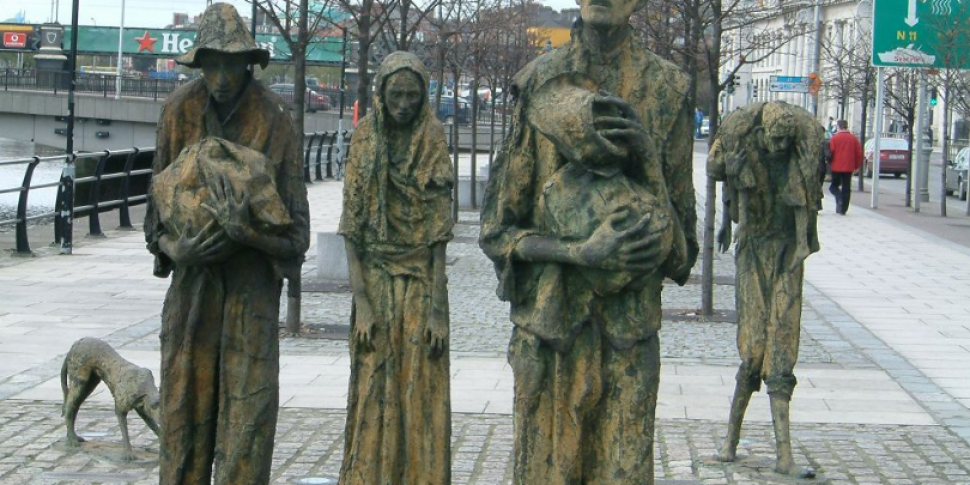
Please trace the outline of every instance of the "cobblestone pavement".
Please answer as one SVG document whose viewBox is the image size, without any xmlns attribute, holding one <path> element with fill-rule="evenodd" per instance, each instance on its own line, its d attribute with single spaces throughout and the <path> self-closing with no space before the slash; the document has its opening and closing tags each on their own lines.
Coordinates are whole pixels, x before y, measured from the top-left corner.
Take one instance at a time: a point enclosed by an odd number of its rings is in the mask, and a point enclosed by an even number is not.
<svg viewBox="0 0 970 485">
<path fill-rule="evenodd" d="M 722 464 L 712 459 L 722 431 L 723 423 L 699 420 L 660 420 L 657 430 L 656 474 L 659 484 L 719 484 L 758 485 L 802 483 L 810 484 L 853 485 L 877 484 L 908 485 L 970 484 L 970 448 L 968 444 L 939 426 L 821 425 L 793 425 L 793 446 L 798 466 L 813 468 L 819 475 L 815 480 L 792 480 L 773 474 L 773 434 L 768 425 L 746 425 L 737 464 Z M 120 435 L 113 412 L 105 407 L 85 406 L 79 415 L 78 432 L 89 440 L 76 450 L 63 445 L 64 429 L 56 402 L 7 401 L 0 412 L 0 483 L 7 485 L 52 485 L 87 483 L 125 483 L 150 485 L 157 482 L 157 440 L 133 413 L 130 422 L 133 443 L 138 459 L 132 463 L 119 463 Z M 272 484 L 297 484 L 301 478 L 336 478 L 342 457 L 344 412 L 284 408 L 280 413 Z M 509 415 L 456 414 L 453 425 L 453 484 L 458 485 L 503 485 L 511 482 L 512 423 Z"/>
<path fill-rule="evenodd" d="M 811 482 L 788 479 L 773 474 L 773 434 L 766 421 L 766 396 L 757 394 L 745 426 L 739 463 L 723 464 L 711 459 L 725 427 L 724 419 L 738 359 L 733 322 L 701 322 L 696 317 L 700 289 L 697 273 L 686 286 L 666 285 L 663 296 L 666 315 L 661 336 L 665 375 L 661 385 L 663 411 L 657 427 L 657 485 L 736 484 L 970 485 L 970 426 L 966 406 L 954 399 L 961 370 L 953 367 L 952 379 L 934 381 L 913 364 L 925 366 L 918 358 L 908 361 L 876 332 L 908 320 L 890 314 L 894 321 L 861 323 L 860 316 L 881 315 L 881 309 L 844 308 L 834 300 L 831 281 L 823 291 L 806 282 L 798 373 L 800 383 L 793 406 L 793 445 L 798 465 L 815 468 L 820 476 Z M 0 304 L 0 484 L 157 483 L 157 441 L 134 413 L 129 420 L 139 461 L 119 463 L 120 433 L 103 393 L 81 410 L 78 430 L 90 440 L 79 449 L 66 449 L 56 380 L 64 350 L 79 336 L 97 335 L 147 366 L 157 361 L 160 301 L 168 282 L 152 278 L 140 236 L 109 231 L 107 240 L 80 237 L 74 258 L 0 258 Z M 290 361 L 285 371 L 294 401 L 280 411 L 273 484 L 335 483 L 300 479 L 336 477 L 341 457 L 346 383 L 337 378 L 324 390 L 319 361 L 345 372 L 347 341 L 292 337 L 281 340 L 281 354 Z M 511 400 L 511 374 L 502 366 L 510 329 L 507 306 L 494 296 L 495 278 L 490 264 L 477 246 L 477 212 L 462 212 L 449 250 L 453 364 L 463 364 L 473 378 L 458 374 L 453 403 L 468 398 Z M 512 441 L 510 405 L 493 412 L 490 400 L 485 414 L 459 413 L 454 414 L 454 484 L 509 484 Z M 345 291 L 305 291 L 302 314 L 308 327 L 323 325 L 347 328 L 351 295 Z M 733 309 L 733 258 L 728 254 L 716 258 L 715 308 L 729 314 Z M 324 183 L 310 189 L 317 208 L 339 205 L 339 185 Z M 314 230 L 334 230 L 337 212 L 314 212 Z M 921 327 L 896 337 L 919 342 L 928 329 Z M 310 290 L 315 261 L 312 253 L 305 269 L 305 289 Z M 466 390 L 479 384 L 492 382 L 496 390 Z M 952 348 L 938 356 L 942 361 L 958 351 Z M 837 287 L 843 293 L 862 289 Z M 970 335 L 960 341 L 970 346 Z"/>
</svg>

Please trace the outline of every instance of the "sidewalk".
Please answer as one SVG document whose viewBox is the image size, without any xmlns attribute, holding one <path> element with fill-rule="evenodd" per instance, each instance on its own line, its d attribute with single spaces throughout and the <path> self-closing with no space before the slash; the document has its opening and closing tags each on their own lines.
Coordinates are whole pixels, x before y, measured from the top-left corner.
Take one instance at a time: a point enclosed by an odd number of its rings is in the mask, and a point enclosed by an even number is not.
<svg viewBox="0 0 970 485">
<path fill-rule="evenodd" d="M 887 218 L 855 206 L 847 218 L 824 212 L 819 220 L 823 251 L 809 258 L 797 387 L 792 406 L 794 448 L 798 465 L 816 467 L 821 478 L 810 483 L 855 484 L 970 484 L 970 378 L 970 300 L 961 296 L 970 251 L 914 231 Z M 58 374 L 64 354 L 76 338 L 91 336 L 106 339 L 127 358 L 158 373 L 158 332 L 161 303 L 169 282 L 151 277 L 151 262 L 140 233 L 109 233 L 107 240 L 82 240 L 72 256 L 7 260 L 0 269 L 0 469 L 0 484 L 157 483 L 157 442 L 133 412 L 128 419 L 141 461 L 126 465 L 113 459 L 121 441 L 108 393 L 101 387 L 79 414 L 78 431 L 91 439 L 79 450 L 64 448 Z M 773 444 L 766 394 L 757 394 L 748 412 L 740 452 L 744 459 L 735 465 L 710 460 L 724 432 L 737 364 L 733 323 L 700 322 L 691 317 L 700 302 L 698 283 L 664 288 L 665 323 L 661 335 L 663 363 L 658 411 L 657 484 L 790 483 L 772 474 Z M 455 484 L 510 484 L 512 376 L 503 356 L 509 335 L 508 308 L 494 297 L 495 280 L 490 264 L 477 247 L 477 213 L 463 212 L 448 254 L 452 309 L 453 467 Z M 349 366 L 345 340 L 286 338 L 281 341 L 281 410 L 273 483 L 292 484 L 308 478 L 335 478 L 339 469 Z M 304 292 L 304 325 L 345 325 L 349 318 L 349 292 Z M 341 204 L 341 183 L 325 182 L 309 185 L 313 232 L 335 231 Z M 718 255 L 716 308 L 733 310 L 731 255 Z M 695 185 L 703 188 L 703 155 L 695 156 Z M 311 248 L 304 278 L 311 282 L 316 254 Z"/>
</svg>

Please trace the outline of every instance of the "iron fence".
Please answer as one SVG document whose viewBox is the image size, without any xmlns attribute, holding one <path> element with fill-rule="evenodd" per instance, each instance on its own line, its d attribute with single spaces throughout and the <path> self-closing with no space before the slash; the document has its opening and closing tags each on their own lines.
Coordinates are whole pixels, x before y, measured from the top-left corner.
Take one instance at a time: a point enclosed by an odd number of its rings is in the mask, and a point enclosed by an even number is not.
<svg viewBox="0 0 970 485">
<path fill-rule="evenodd" d="M 49 71 L 0 69 L 0 82 L 4 90 L 46 91 L 56 93 L 68 91 L 70 80 L 70 71 Z M 164 79 L 129 77 L 122 77 L 120 81 L 122 97 L 150 98 L 154 100 L 164 99 L 191 79 Z M 119 78 L 114 74 L 93 74 L 79 73 L 76 82 L 76 92 L 92 95 L 100 95 L 106 98 L 116 95 Z M 304 107 L 309 111 L 339 111 L 340 90 L 321 89 L 316 92 L 323 96 L 324 101 L 315 101 L 308 97 Z M 351 109 L 356 99 L 356 91 L 345 90 L 345 109 Z M 289 96 L 280 94 L 292 108 L 293 98 L 292 91 Z"/>
<path fill-rule="evenodd" d="M 57 71 L 17 70 L 5 69 L 1 78 L 4 90 L 18 90 L 66 92 L 70 84 L 70 73 L 66 71 Z M 188 81 L 176 79 L 129 78 L 122 77 L 121 82 L 121 96 L 132 97 L 151 98 L 155 100 L 163 99 Z M 119 82 L 117 76 L 105 74 L 78 74 L 76 82 L 76 92 L 90 94 L 100 94 L 104 97 L 114 96 Z"/>
<path fill-rule="evenodd" d="M 54 218 L 54 243 L 60 243 L 62 252 L 69 253 L 73 242 L 73 219 L 89 217 L 89 235 L 98 236 L 103 235 L 100 218 L 102 212 L 119 209 L 120 228 L 132 228 L 130 207 L 146 203 L 152 172 L 151 166 L 155 151 L 154 147 L 136 148 L 29 158 L 0 161 L 0 166 L 25 166 L 24 175 L 21 185 L 10 188 L 0 188 L 0 194 L 19 193 L 14 219 L 0 220 L 0 227 L 15 225 L 15 252 L 22 255 L 32 254 L 28 238 L 28 224 L 33 221 Z M 311 171 L 315 171 L 316 181 L 325 177 L 341 178 L 343 161 L 338 153 L 338 134 L 334 132 L 305 133 L 302 157 L 305 181 L 312 184 Z M 56 188 L 57 194 L 53 210 L 28 215 L 30 191 Z M 63 167 L 58 182 L 33 183 L 34 171 L 40 163 L 62 163 Z M 345 143 L 350 137 L 346 131 L 342 133 Z"/>
</svg>

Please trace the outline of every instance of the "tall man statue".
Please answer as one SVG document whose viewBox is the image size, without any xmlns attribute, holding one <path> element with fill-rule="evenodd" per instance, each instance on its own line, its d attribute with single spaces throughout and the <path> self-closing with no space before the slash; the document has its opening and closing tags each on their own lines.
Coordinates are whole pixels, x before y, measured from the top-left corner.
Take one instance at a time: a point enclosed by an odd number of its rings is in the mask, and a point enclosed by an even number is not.
<svg viewBox="0 0 970 485">
<path fill-rule="evenodd" d="M 628 21 L 644 0 L 581 0 L 581 17 L 574 26 L 570 43 L 535 60 L 516 75 L 512 90 L 517 100 L 510 134 L 491 171 L 482 214 L 481 246 L 496 267 L 499 298 L 510 302 L 514 328 L 508 356 L 515 375 L 514 434 L 514 485 L 600 483 L 640 485 L 653 483 L 653 435 L 660 365 L 658 333 L 661 319 L 660 294 L 665 276 L 684 284 L 697 257 L 695 202 L 691 176 L 692 110 L 686 103 L 688 80 L 682 71 L 637 44 Z"/>
<path fill-rule="evenodd" d="M 298 269 L 309 243 L 309 215 L 306 190 L 302 178 L 300 144 L 284 102 L 252 77 L 251 64 L 267 65 L 270 53 L 257 47 L 240 16 L 231 5 L 216 2 L 204 11 L 195 47 L 176 62 L 202 71 L 202 78 L 179 88 L 165 103 L 158 126 L 153 185 L 144 228 L 149 249 L 155 256 L 155 276 L 173 276 L 162 313 L 161 346 L 161 403 L 163 419 L 160 464 L 160 485 L 264 485 L 269 482 L 278 409 L 279 371 L 278 326 L 281 276 Z"/>
<path fill-rule="evenodd" d="M 793 370 L 797 360 L 799 342 L 804 260 L 819 249 L 816 227 L 817 207 L 820 196 L 818 162 L 824 137 L 823 127 L 804 109 L 780 101 L 753 104 L 732 113 L 725 119 L 712 146 L 708 164 L 708 176 L 725 183 L 725 220 L 718 238 L 721 250 L 725 252 L 731 243 L 732 221 L 738 224 L 736 254 L 736 304 L 739 318 L 737 341 L 741 361 L 729 418 L 728 433 L 717 457 L 721 461 L 735 461 L 743 418 L 751 396 L 765 383 L 769 397 L 776 442 L 776 471 L 785 474 L 795 473 L 789 430 L 789 407 L 796 380 Z"/>
</svg>

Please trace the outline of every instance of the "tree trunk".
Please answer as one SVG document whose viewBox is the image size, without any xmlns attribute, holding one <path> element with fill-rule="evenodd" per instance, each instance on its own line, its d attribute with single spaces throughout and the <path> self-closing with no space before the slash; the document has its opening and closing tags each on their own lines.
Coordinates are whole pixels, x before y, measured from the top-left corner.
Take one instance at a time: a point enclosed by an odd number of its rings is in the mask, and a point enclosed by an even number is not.
<svg viewBox="0 0 970 485">
<path fill-rule="evenodd" d="M 455 69 L 452 73 L 455 84 L 452 97 L 453 105 L 453 113 L 452 134 L 454 174 L 454 194 L 453 215 L 454 221 L 458 221 L 459 217 L 460 194 L 459 183 L 460 179 L 459 172 L 459 119 L 458 82 L 461 74 L 459 70 Z"/>
<path fill-rule="evenodd" d="M 358 19 L 358 56 L 357 60 L 358 78 L 357 92 L 358 114 L 358 119 L 363 117 L 367 112 L 370 91 L 369 54 L 372 42 L 371 31 L 373 19 L 371 15 L 373 0 L 365 0 L 361 6 L 361 14 Z"/>
<path fill-rule="evenodd" d="M 918 187 L 913 187 L 913 169 L 916 162 L 915 150 L 913 144 L 915 125 L 915 109 L 909 110 L 908 111 L 906 119 L 909 126 L 909 129 L 907 133 L 907 142 L 909 149 L 910 164 L 907 168 L 906 195 L 905 207 L 912 207 L 913 193 L 914 189 L 918 191 Z M 879 173 L 874 173 L 875 178 L 879 176 Z"/>
<path fill-rule="evenodd" d="M 949 156 L 949 142 L 950 135 L 949 131 L 950 117 L 950 93 L 952 88 L 951 83 L 952 71 L 947 69 L 945 73 L 944 84 L 943 88 L 944 92 L 944 109 L 942 155 L 941 176 L 940 209 L 942 217 L 947 217 L 947 196 L 946 191 L 947 183 L 947 163 Z M 956 191 L 957 195 L 959 195 L 959 190 Z"/>
<path fill-rule="evenodd" d="M 861 91 L 862 105 L 860 141 L 863 147 L 867 141 L 868 117 L 868 107 L 869 89 L 864 89 Z M 864 192 L 864 188 L 865 168 L 859 170 L 858 179 L 858 192 Z"/>
<path fill-rule="evenodd" d="M 473 209 L 477 208 L 477 193 L 476 182 L 477 160 L 477 140 L 478 114 L 479 106 L 477 93 L 478 87 L 478 76 L 476 71 L 470 86 L 470 93 L 472 105 L 471 108 L 471 134 L 472 134 L 470 174 L 470 204 Z"/>
<path fill-rule="evenodd" d="M 703 225 L 703 236 L 701 252 L 702 264 L 702 277 L 701 312 L 704 317 L 711 317 L 714 313 L 714 238 L 716 211 L 716 183 L 708 175 L 705 185 L 705 205 Z M 710 50 L 705 49 L 705 54 L 714 53 L 714 55 L 707 55 L 708 64 L 708 80 L 712 94 L 712 100 L 709 109 L 709 142 L 716 134 L 718 126 L 718 98 L 720 87 L 719 75 L 720 51 L 720 43 L 723 27 L 720 20 L 716 20 L 711 24 L 712 32 L 710 37 L 712 45 Z M 691 83 L 689 90 L 690 106 L 695 107 L 698 80 L 697 57 L 701 51 L 699 47 L 701 38 L 699 0 L 691 0 L 692 14 L 696 12 L 697 16 L 691 19 L 689 29 L 691 50 L 688 50 L 688 66 Z M 720 19 L 720 0 L 713 0 L 712 5 L 716 19 Z"/>
</svg>

